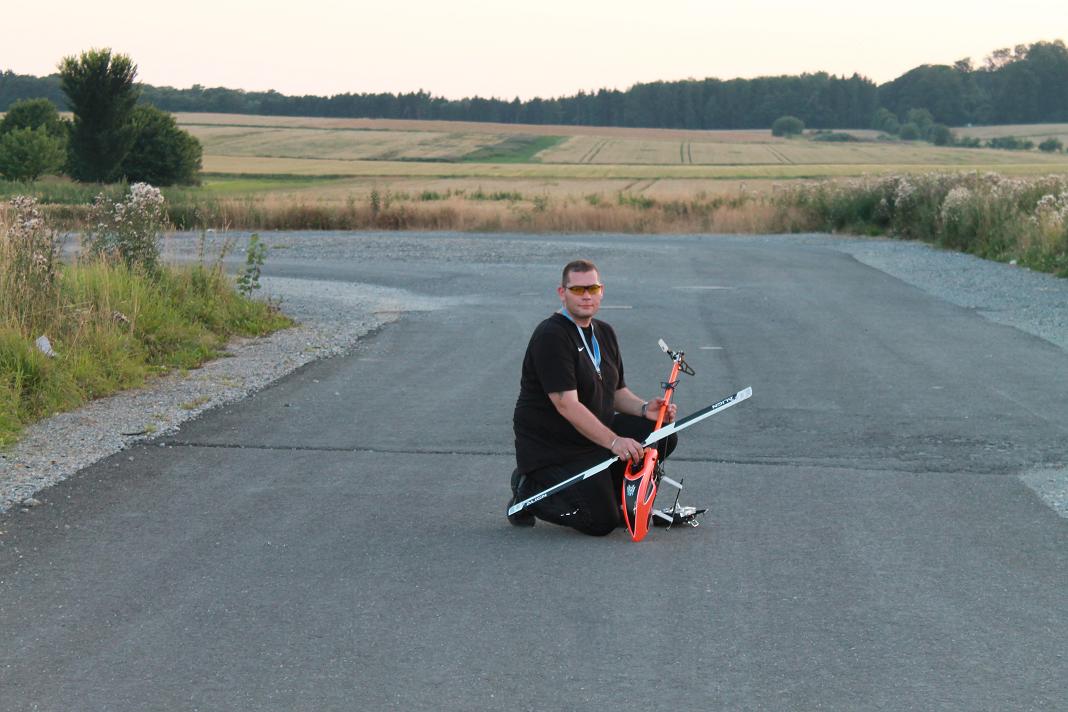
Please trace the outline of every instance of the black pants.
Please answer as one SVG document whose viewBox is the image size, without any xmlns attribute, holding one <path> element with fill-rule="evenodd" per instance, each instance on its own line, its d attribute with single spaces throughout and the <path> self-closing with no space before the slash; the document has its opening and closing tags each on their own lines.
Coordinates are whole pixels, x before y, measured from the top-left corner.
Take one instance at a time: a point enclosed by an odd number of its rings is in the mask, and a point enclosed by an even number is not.
<svg viewBox="0 0 1068 712">
<path fill-rule="evenodd" d="M 621 492 L 626 463 L 617 461 L 607 469 L 586 480 L 577 483 L 531 506 L 531 510 L 537 518 L 551 523 L 570 527 L 589 535 L 604 536 L 623 524 L 621 505 Z M 533 495 L 601 462 L 611 454 L 603 451 L 586 459 L 560 466 L 545 467 L 528 473 L 520 494 L 523 498 Z M 611 429 L 621 436 L 644 442 L 656 423 L 647 419 L 629 415 L 615 414 Z M 673 434 L 657 443 L 660 460 L 666 459 L 676 447 L 678 437 Z"/>
</svg>

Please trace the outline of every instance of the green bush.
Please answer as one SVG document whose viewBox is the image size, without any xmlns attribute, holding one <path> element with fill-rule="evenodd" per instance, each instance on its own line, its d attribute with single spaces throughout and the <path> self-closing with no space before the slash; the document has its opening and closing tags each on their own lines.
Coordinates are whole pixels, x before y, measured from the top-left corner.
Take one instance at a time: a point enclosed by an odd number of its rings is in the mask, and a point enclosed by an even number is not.
<svg viewBox="0 0 1068 712">
<path fill-rule="evenodd" d="M 919 132 L 921 138 L 926 138 L 930 129 L 934 124 L 934 120 L 930 111 L 924 108 L 913 108 L 908 111 L 905 118 L 906 123 L 915 125 Z"/>
<path fill-rule="evenodd" d="M 1051 137 L 1043 141 L 1038 146 L 1039 150 L 1048 153 L 1059 152 L 1063 150 L 1063 144 L 1059 139 Z"/>
<path fill-rule="evenodd" d="M 0 177 L 13 181 L 26 182 L 36 181 L 42 175 L 58 173 L 62 167 L 65 159 L 65 146 L 63 140 L 50 135 L 45 127 L 39 128 L 17 128 L 0 134 Z"/>
<path fill-rule="evenodd" d="M 772 125 L 771 132 L 773 136 L 787 137 L 801 134 L 804 130 L 804 124 L 802 120 L 796 117 L 787 115 L 776 119 Z"/>
<path fill-rule="evenodd" d="M 901 126 L 899 132 L 899 137 L 903 140 L 912 141 L 919 140 L 923 137 L 919 127 L 915 123 L 909 122 Z"/>
<path fill-rule="evenodd" d="M 1029 150 L 1034 148 L 1034 144 L 1031 140 L 1021 139 L 1011 136 L 991 138 L 987 144 L 989 148 L 1008 150 Z"/>
<path fill-rule="evenodd" d="M 882 131 L 888 134 L 895 135 L 900 131 L 900 123 L 896 115 L 892 112 L 885 108 L 881 107 L 875 113 L 873 117 L 871 127 L 876 130 Z"/>
<path fill-rule="evenodd" d="M 954 145 L 954 136 L 951 130 L 946 125 L 935 123 L 929 129 L 927 135 L 927 139 L 935 145 L 940 146 Z"/>
<path fill-rule="evenodd" d="M 813 141 L 830 142 L 856 142 L 860 140 L 855 136 L 851 134 L 843 132 L 823 131 L 818 131 L 811 137 Z"/>
<path fill-rule="evenodd" d="M 155 186 L 188 185 L 196 184 L 202 160 L 202 147 L 198 140 L 187 132 L 179 128 L 173 116 L 150 105 L 140 105 L 134 110 L 131 118 L 136 134 L 132 147 L 122 163 L 121 172 L 130 183 L 144 182 Z"/>
<path fill-rule="evenodd" d="M 69 122 L 64 121 L 60 116 L 56 107 L 50 100 L 41 98 L 17 101 L 9 107 L 6 113 L 0 121 L 0 135 L 16 129 L 43 129 L 51 136 L 62 141 L 65 145 L 69 130 Z"/>
</svg>

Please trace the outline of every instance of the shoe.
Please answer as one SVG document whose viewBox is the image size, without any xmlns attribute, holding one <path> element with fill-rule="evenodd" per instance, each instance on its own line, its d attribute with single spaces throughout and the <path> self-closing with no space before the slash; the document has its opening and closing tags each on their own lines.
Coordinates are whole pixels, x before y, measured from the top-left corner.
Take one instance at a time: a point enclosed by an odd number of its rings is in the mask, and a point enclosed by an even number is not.
<svg viewBox="0 0 1068 712">
<path fill-rule="evenodd" d="M 518 469 L 514 469 L 512 473 L 510 482 L 512 495 L 508 503 L 509 510 L 515 504 L 522 500 L 520 493 L 525 483 L 525 476 L 520 475 Z M 510 524 L 517 527 L 533 527 L 535 524 L 535 516 L 528 508 L 511 515 L 506 515 Z"/>
</svg>

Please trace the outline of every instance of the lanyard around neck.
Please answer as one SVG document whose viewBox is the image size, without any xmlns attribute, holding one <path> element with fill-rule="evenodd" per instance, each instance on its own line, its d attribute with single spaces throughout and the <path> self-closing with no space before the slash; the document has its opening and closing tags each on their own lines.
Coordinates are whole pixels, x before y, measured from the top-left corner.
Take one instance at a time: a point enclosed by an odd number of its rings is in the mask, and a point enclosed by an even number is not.
<svg viewBox="0 0 1068 712">
<path fill-rule="evenodd" d="M 594 330 L 592 318 L 590 324 L 592 343 L 592 349 L 587 342 L 585 335 L 582 329 L 574 320 L 564 307 L 559 312 L 576 326 L 585 349 L 598 376 L 601 377 L 601 354 L 598 341 Z"/>
</svg>

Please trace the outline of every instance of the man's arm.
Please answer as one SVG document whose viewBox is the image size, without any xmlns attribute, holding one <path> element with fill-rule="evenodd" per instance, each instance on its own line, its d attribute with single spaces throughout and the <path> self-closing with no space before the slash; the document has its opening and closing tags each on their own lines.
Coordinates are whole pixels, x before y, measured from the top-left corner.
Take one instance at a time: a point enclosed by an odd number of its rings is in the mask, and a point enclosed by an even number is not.
<svg viewBox="0 0 1068 712">
<path fill-rule="evenodd" d="M 641 443 L 632 439 L 619 436 L 606 426 L 585 406 L 579 401 L 576 389 L 567 391 L 548 393 L 549 398 L 558 412 L 585 437 L 594 443 L 609 450 L 622 460 L 639 460 L 644 452 Z M 642 403 L 639 399 L 638 407 L 639 411 Z"/>
<path fill-rule="evenodd" d="M 658 416 L 659 410 L 664 401 L 663 397 L 657 397 L 647 402 L 628 389 L 624 387 L 617 390 L 614 396 L 613 406 L 617 412 L 630 415 L 643 417 L 655 421 Z M 674 403 L 670 403 L 665 414 L 664 422 L 669 423 L 675 420 L 677 409 Z M 644 414 L 643 405 L 646 405 Z"/>
<path fill-rule="evenodd" d="M 614 395 L 613 407 L 617 412 L 629 415 L 638 416 L 643 416 L 642 407 L 646 402 L 631 391 L 626 386 L 616 391 Z"/>
</svg>

